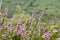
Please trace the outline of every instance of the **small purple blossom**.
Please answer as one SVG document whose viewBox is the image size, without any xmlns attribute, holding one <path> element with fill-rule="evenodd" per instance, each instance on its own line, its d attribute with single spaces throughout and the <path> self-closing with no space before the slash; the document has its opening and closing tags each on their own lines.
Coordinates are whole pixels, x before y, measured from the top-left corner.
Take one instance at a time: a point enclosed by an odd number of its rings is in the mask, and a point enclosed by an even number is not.
<svg viewBox="0 0 60 40">
<path fill-rule="evenodd" d="M 9 32 L 12 32 L 12 27 L 7 27 L 7 31 Z"/>
<path fill-rule="evenodd" d="M 44 36 L 43 34 L 42 38 L 50 40 L 50 38 L 52 35 L 52 33 L 51 33 L 47 32 L 49 33 L 44 33 Z"/>
</svg>

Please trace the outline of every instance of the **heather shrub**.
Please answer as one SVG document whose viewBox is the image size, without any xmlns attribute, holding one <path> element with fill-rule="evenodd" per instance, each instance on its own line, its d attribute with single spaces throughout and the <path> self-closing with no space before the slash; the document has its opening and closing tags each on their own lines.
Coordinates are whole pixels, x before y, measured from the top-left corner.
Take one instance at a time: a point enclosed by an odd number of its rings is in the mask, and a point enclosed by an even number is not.
<svg viewBox="0 0 60 40">
<path fill-rule="evenodd" d="M 56 24 L 53 19 L 52 19 L 47 22 L 42 22 L 42 20 L 41 20 L 44 14 L 45 14 L 45 10 L 44 10 L 39 14 L 37 19 L 35 19 L 35 12 L 33 9 L 31 16 L 30 14 L 26 14 L 22 12 L 21 13 L 17 11 L 17 15 L 15 12 L 14 15 L 13 14 L 12 18 L 8 18 L 8 6 L 3 10 L 5 11 L 1 14 L 0 25 L 0 40 L 58 40 L 60 37 L 60 24 L 59 20 Z M 18 7 L 19 9 L 19 6 Z"/>
</svg>

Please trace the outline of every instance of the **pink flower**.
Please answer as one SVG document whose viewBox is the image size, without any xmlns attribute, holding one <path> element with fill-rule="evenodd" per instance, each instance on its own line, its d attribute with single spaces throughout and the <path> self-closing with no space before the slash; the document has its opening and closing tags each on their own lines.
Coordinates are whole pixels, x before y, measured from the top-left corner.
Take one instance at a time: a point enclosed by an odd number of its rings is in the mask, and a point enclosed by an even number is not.
<svg viewBox="0 0 60 40">
<path fill-rule="evenodd" d="M 25 26 L 23 25 L 21 25 L 17 27 L 18 28 L 14 30 L 14 34 L 17 35 L 24 35 L 25 33 Z"/>
<path fill-rule="evenodd" d="M 11 19 L 11 20 L 9 24 L 12 25 L 15 19 L 16 13 L 15 13 Z"/>
<path fill-rule="evenodd" d="M 7 31 L 9 32 L 12 32 L 12 27 L 7 27 Z"/>
<path fill-rule="evenodd" d="M 48 32 L 46 34 L 45 32 L 43 36 L 42 37 L 42 38 L 50 40 L 50 38 L 52 35 L 52 33 Z"/>
<path fill-rule="evenodd" d="M 8 15 L 8 6 L 5 7 L 7 8 L 5 8 L 3 13 L 3 17 L 7 17 Z"/>
<path fill-rule="evenodd" d="M 18 19 L 17 23 L 18 25 L 22 24 L 23 20 L 24 20 L 24 16 L 23 16 L 19 19 Z"/>
<path fill-rule="evenodd" d="M 20 19 L 19 18 L 17 24 L 20 25 L 18 24 L 22 24 L 22 20 Z"/>
<path fill-rule="evenodd" d="M 24 34 L 25 30 L 25 28 L 23 24 L 21 27 L 20 25 L 20 30 L 19 30 L 21 34 Z"/>
<path fill-rule="evenodd" d="M 14 31 L 14 35 L 19 35 L 17 30 L 15 28 Z"/>
</svg>

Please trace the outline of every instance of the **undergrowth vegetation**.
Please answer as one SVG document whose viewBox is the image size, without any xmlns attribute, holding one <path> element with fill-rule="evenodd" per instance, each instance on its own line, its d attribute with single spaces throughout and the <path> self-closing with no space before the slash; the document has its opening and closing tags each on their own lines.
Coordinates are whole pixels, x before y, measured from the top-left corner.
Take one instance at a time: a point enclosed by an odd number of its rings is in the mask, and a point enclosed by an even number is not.
<svg viewBox="0 0 60 40">
<path fill-rule="evenodd" d="M 55 23 L 53 19 L 52 19 L 47 22 L 42 22 L 41 20 L 44 14 L 45 14 L 45 10 L 42 11 L 38 16 L 38 18 L 35 18 L 35 10 L 34 12 L 33 10 L 31 15 L 29 14 L 22 13 L 18 14 L 14 13 L 15 14 L 11 17 L 13 18 L 8 18 L 8 7 L 7 7 L 3 10 L 5 11 L 1 14 L 0 15 L 1 15 L 0 20 L 0 40 L 58 40 L 60 37 L 60 21 L 59 21 Z"/>
</svg>

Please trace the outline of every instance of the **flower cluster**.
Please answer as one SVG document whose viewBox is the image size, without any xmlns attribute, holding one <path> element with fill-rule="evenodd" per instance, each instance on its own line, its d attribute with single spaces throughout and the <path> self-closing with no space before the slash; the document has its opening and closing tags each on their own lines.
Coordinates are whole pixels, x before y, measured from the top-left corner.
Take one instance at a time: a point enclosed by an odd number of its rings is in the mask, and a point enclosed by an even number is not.
<svg viewBox="0 0 60 40">
<path fill-rule="evenodd" d="M 53 38 L 57 39 L 55 38 L 57 37 L 60 37 L 59 33 L 60 33 L 60 29 L 58 27 L 60 26 L 55 27 L 52 29 L 51 30 L 51 26 L 54 27 L 52 25 L 56 26 L 56 25 L 60 25 L 58 24 L 55 25 L 53 20 L 53 19 L 48 22 L 45 24 L 41 21 L 42 17 L 45 13 L 45 11 L 42 11 L 42 13 L 40 13 L 37 19 L 33 18 L 35 17 L 35 11 L 33 11 L 31 17 L 29 19 L 25 20 L 24 19 L 26 14 L 25 14 L 21 17 L 20 18 L 16 18 L 16 13 L 14 13 L 14 14 L 10 21 L 7 22 L 6 19 L 9 19 L 7 18 L 8 14 L 8 6 L 7 6 L 4 11 L 2 15 L 2 17 L 0 21 L 0 25 L 1 23 L 0 28 L 0 40 L 6 40 L 10 39 L 11 40 L 41 40 L 39 39 L 44 40 L 53 40 Z M 56 29 L 58 31 L 56 32 L 54 34 L 53 30 Z M 58 36 L 54 37 L 54 36 L 56 33 L 57 35 Z M 18 16 L 18 15 L 17 14 L 17 16 Z M 58 29 L 59 29 L 59 30 L 58 30 Z"/>
</svg>

